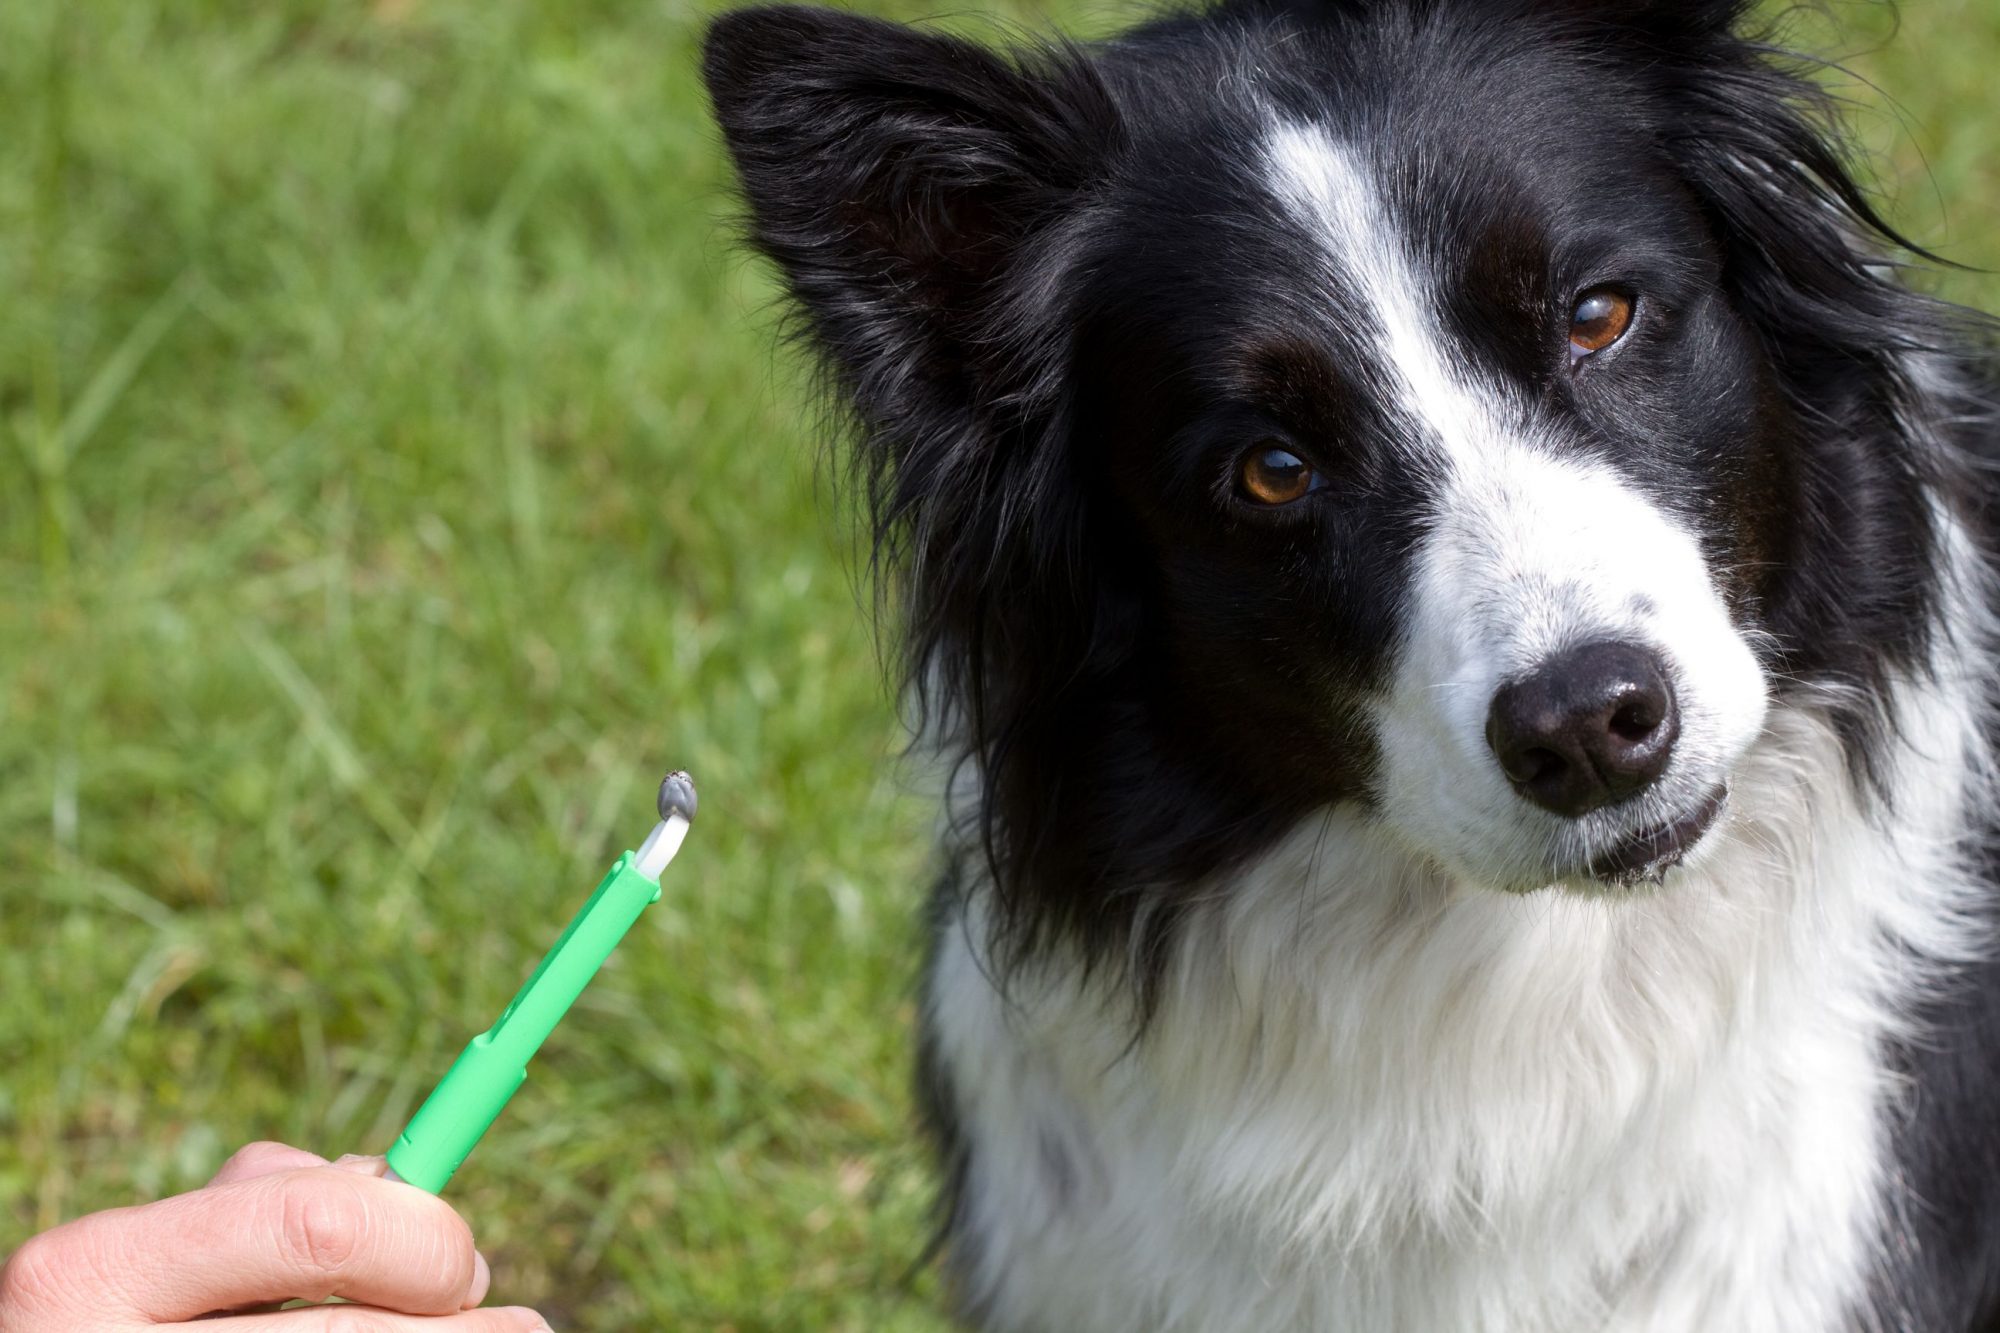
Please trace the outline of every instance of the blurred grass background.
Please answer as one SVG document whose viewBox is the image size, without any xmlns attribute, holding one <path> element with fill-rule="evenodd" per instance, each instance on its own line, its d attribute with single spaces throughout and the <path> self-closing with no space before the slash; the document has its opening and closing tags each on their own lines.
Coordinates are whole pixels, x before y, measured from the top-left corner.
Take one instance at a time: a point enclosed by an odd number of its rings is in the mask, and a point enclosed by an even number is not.
<svg viewBox="0 0 2000 1333">
<path fill-rule="evenodd" d="M 330 1153 L 381 1149 L 467 1036 L 496 1012 L 612 855 L 644 832 L 661 769 L 685 763 L 701 778 L 705 815 L 667 889 L 452 1190 L 496 1264 L 496 1297 L 537 1304 L 561 1329 L 939 1330 L 931 1277 L 914 1276 L 929 1183 L 910 1125 L 905 1071 L 927 812 L 906 772 L 840 524 L 817 491 L 801 375 L 771 344 L 770 277 L 729 247 L 727 179 L 693 71 L 706 8 L 676 2 L 9 0 L 0 14 L 0 786 L 0 1251 L 69 1215 L 197 1185 L 238 1142 L 276 1136 Z M 2000 266 L 1992 72 L 2000 58 L 2000 11 L 1987 0 L 1912 2 L 1896 40 L 1879 5 L 1840 2 L 1805 35 L 1880 85 L 1847 84 L 1897 218 L 1956 260 Z M 1009 22 L 1105 32 L 1140 12 L 1118 5 L 1007 8 Z M 2000 285 L 1962 273 L 1945 290 L 1993 307 Z"/>
</svg>

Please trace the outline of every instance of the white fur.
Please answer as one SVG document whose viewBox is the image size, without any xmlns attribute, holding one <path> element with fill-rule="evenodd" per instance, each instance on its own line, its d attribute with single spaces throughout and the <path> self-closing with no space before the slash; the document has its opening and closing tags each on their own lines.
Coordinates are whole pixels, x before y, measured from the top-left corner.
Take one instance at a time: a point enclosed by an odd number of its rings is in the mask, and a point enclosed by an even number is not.
<svg viewBox="0 0 2000 1333">
<path fill-rule="evenodd" d="M 1764 683 L 1686 530 L 1604 470 L 1561 458 L 1492 387 L 1470 382 L 1404 314 L 1425 291 L 1354 159 L 1315 131 L 1280 129 L 1270 147 L 1279 194 L 1328 235 L 1334 277 L 1367 295 L 1375 354 L 1398 375 L 1413 461 L 1440 477 L 1438 519 L 1417 559 L 1412 621 L 1379 714 L 1388 792 L 1380 817 L 1328 811 L 1209 894 L 1179 931 L 1157 1015 L 1137 1042 L 1121 978 L 1053 958 L 999 990 L 987 951 L 987 898 L 976 886 L 947 927 L 927 998 L 932 1034 L 971 1156 L 956 1243 L 965 1296 L 989 1329 L 1030 1333 L 1832 1333 L 1853 1317 L 1888 1216 L 1885 1119 L 1895 1092 L 1880 1055 L 1938 964 L 1973 947 L 1959 837 L 1964 799 L 1986 777 L 1970 741 L 1983 707 L 1979 648 L 1948 641 L 1934 677 L 1898 686 L 1899 739 L 1891 754 L 1892 817 L 1859 806 L 1838 739 L 1810 702 L 1767 708 Z M 1622 895 L 1527 889 L 1574 848 L 1504 786 L 1479 735 L 1494 685 L 1564 644 L 1610 632 L 1640 636 L 1671 657 L 1685 712 L 1682 745 L 1654 803 L 1662 809 L 1727 779 L 1732 809 L 1691 860 L 1655 890 Z M 1971 547 L 1953 530 L 1954 624 L 1982 626 Z"/>
<path fill-rule="evenodd" d="M 1513 441 L 1497 441 L 1485 454 L 1452 462 L 1434 526 L 1414 564 L 1408 622 L 1391 688 L 1376 711 L 1384 815 L 1418 850 L 1496 887 L 1531 890 L 1583 867 L 1622 836 L 1672 821 L 1715 792 L 1757 735 L 1767 708 L 1764 676 L 1748 643 L 1735 627 L 1693 537 L 1605 469 L 1556 457 Z M 1485 722 L 1496 690 L 1565 648 L 1604 638 L 1644 644 L 1667 664 L 1679 705 L 1680 733 L 1665 774 L 1636 799 L 1573 821 L 1527 803 L 1509 786 L 1486 741 Z"/>
<path fill-rule="evenodd" d="M 1444 301 L 1402 237 L 1359 154 L 1315 127 L 1278 123 L 1266 146 L 1272 191 L 1322 245 L 1331 278 L 1359 298 L 1368 315 L 1361 351 L 1397 390 L 1411 463 L 1436 478 L 1435 524 L 1415 562 L 1407 627 L 1394 683 L 1376 711 L 1385 815 L 1417 850 L 1494 886 L 1529 890 L 1581 869 L 1623 837 L 1673 821 L 1709 796 L 1757 734 L 1765 708 L 1765 685 L 1752 650 L 1734 626 L 1693 535 L 1612 472 L 1565 449 L 1504 388 L 1453 357 L 1430 313 Z M 1668 664 L 1679 703 L 1681 732 L 1669 769 L 1641 799 L 1576 821 L 1553 815 L 1520 799 L 1493 761 L 1483 731 L 1496 689 L 1567 647 L 1612 638 L 1648 645 Z"/>
<path fill-rule="evenodd" d="M 1355 295 L 1372 320 L 1357 331 L 1376 367 L 1395 380 L 1410 423 L 1418 428 L 1413 444 L 1419 465 L 1440 452 L 1447 459 L 1476 458 L 1504 434 L 1495 410 L 1505 397 L 1471 383 L 1439 354 L 1439 296 L 1429 287 L 1388 215 L 1386 204 L 1360 153 L 1336 141 L 1321 127 L 1279 121 L 1273 124 L 1265 147 L 1268 188 L 1322 246 L 1329 279 Z"/>
<path fill-rule="evenodd" d="M 1885 1109 L 1893 1092 L 1879 1050 L 1928 976 L 1922 963 L 1967 947 L 1955 836 L 1977 691 L 1962 681 L 1906 689 L 1896 824 L 1880 827 L 1855 807 L 1838 741 L 1811 713 L 1781 708 L 1737 771 L 1735 813 L 1700 866 L 1671 872 L 1663 888 L 1624 901 L 1555 892 L 1510 897 L 1438 870 L 1356 815 L 1329 813 L 1225 886 L 1183 932 L 1161 1012 L 1136 1046 L 1119 993 L 1057 964 L 998 993 L 981 952 L 984 910 L 977 894 L 946 944 L 928 1001 L 973 1157 L 963 1240 L 970 1290 L 995 1329 L 1074 1333 L 1284 1333 L 1326 1330 L 1812 1333 L 1840 1328 L 1868 1273 L 1882 1216 Z"/>
</svg>

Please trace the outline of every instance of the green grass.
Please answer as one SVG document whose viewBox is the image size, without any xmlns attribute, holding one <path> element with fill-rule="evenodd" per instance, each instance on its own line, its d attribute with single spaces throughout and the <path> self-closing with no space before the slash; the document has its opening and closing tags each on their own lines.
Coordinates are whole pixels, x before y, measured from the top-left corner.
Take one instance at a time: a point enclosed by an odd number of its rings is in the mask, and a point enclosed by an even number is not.
<svg viewBox="0 0 2000 1333">
<path fill-rule="evenodd" d="M 939 1330 L 932 1278 L 904 1279 L 920 1250 L 927 1181 L 904 1090 L 926 811 L 895 762 L 899 736 L 846 557 L 847 536 L 817 493 L 800 375 L 770 344 L 769 276 L 729 250 L 727 184 L 692 70 L 704 9 L 680 3 L 377 0 L 373 5 L 15 0 L 0 15 L 0 681 L 0 1248 L 74 1213 L 196 1185 L 240 1140 L 275 1136 L 330 1152 L 381 1148 L 470 1031 L 495 1012 L 613 853 L 644 831 L 659 769 L 684 762 L 701 776 L 705 815 L 667 889 L 452 1190 L 496 1262 L 498 1297 L 535 1303 L 565 1329 Z M 1860 61 L 1904 109 L 1867 114 L 1862 139 L 1882 155 L 1900 218 L 1963 261 L 1999 266 L 2000 167 L 1990 149 L 2000 16 L 1986 0 L 1912 5 L 1898 44 Z M 1841 50 L 1866 50 L 1887 28 L 1879 11 L 1843 4 Z M 1009 11 L 1102 31 L 1134 11 Z M 1952 276 L 1952 294 L 1993 304 L 1990 279 Z"/>
</svg>

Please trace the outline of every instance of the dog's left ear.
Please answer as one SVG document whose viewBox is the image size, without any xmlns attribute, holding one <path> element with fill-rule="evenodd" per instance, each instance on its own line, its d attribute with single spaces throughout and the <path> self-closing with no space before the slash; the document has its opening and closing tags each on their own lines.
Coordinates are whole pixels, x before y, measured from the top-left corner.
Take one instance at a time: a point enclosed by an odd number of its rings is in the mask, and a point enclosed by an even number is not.
<svg viewBox="0 0 2000 1333">
<path fill-rule="evenodd" d="M 977 401 L 1005 395 L 1003 360 L 993 358 L 992 299 L 1019 248 L 1101 168 L 1117 120 L 1108 96 L 1081 57 L 1053 50 L 1013 63 L 978 45 L 896 24 L 818 8 L 770 5 L 725 14 L 709 30 L 704 76 L 750 207 L 753 240 L 780 265 L 823 350 L 873 426 L 893 428 L 898 392 L 940 388 Z"/>
<path fill-rule="evenodd" d="M 1063 429 L 1061 317 L 1076 229 L 1089 218 L 1086 195 L 1110 170 L 1123 133 L 1111 94 L 1085 54 L 1052 44 L 1006 58 L 963 40 L 825 9 L 771 5 L 719 17 L 707 38 L 703 73 L 748 205 L 751 240 L 780 267 L 804 327 L 860 427 L 849 472 L 864 484 L 880 570 L 898 578 L 904 664 L 917 700 L 940 709 L 985 764 L 1028 726 L 1023 717 L 1073 686 L 1098 635 L 1100 567 L 1079 554 L 1086 540 Z"/>
</svg>

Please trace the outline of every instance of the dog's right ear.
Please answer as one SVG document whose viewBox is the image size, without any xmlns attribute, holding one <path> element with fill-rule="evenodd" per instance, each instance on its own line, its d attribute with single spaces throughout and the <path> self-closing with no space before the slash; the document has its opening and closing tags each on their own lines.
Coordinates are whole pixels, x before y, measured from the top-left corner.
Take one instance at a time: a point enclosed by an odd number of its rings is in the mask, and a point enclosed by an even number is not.
<svg viewBox="0 0 2000 1333">
<path fill-rule="evenodd" d="M 940 395 L 969 405 L 1016 396 L 996 325 L 1006 321 L 994 301 L 1022 245 L 1100 170 L 1117 121 L 1107 94 L 1081 55 L 1052 48 L 1014 64 L 977 45 L 895 24 L 817 8 L 770 5 L 726 13 L 710 29 L 703 62 L 707 86 L 748 201 L 753 241 L 779 264 L 821 348 L 870 427 L 893 431 L 901 394 Z"/>
</svg>

